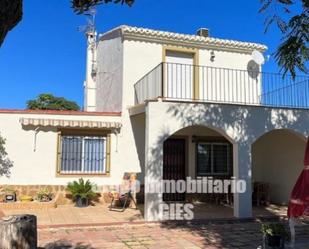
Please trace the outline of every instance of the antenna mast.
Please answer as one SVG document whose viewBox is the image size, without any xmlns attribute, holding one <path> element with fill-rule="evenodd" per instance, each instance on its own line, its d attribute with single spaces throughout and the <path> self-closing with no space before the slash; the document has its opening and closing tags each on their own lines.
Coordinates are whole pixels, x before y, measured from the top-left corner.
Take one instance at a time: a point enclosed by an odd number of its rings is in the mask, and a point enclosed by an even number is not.
<svg viewBox="0 0 309 249">
<path fill-rule="evenodd" d="M 86 78 L 84 86 L 84 109 L 87 111 L 96 111 L 96 87 L 97 65 L 97 34 L 95 26 L 96 10 L 95 8 L 92 8 L 84 14 L 87 16 L 87 25 L 79 27 L 79 31 L 84 32 L 87 38 L 87 50 L 86 73 Z"/>
<path fill-rule="evenodd" d="M 96 10 L 93 6 L 93 8 L 89 9 L 90 10 L 86 12 L 85 15 L 88 16 L 87 20 L 88 24 L 87 24 L 85 32 L 88 39 L 89 39 L 89 35 L 92 39 L 93 38 L 95 39 L 90 41 L 92 42 L 96 42 L 96 37 L 95 22 L 96 14 Z"/>
</svg>

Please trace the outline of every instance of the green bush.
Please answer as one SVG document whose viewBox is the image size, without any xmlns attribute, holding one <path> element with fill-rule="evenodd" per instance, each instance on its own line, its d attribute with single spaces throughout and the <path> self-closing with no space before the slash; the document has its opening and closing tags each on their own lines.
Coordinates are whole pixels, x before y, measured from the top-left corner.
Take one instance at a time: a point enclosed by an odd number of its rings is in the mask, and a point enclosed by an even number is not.
<svg viewBox="0 0 309 249">
<path fill-rule="evenodd" d="M 93 188 L 96 186 L 89 181 L 90 180 L 85 181 L 83 180 L 85 179 L 81 178 L 77 181 L 75 181 L 68 183 L 67 187 L 67 191 L 69 191 L 72 195 L 74 200 L 76 200 L 78 198 L 85 199 L 89 199 L 87 200 L 93 199 L 96 195 L 96 194 L 93 190 Z"/>
<path fill-rule="evenodd" d="M 52 200 L 53 193 L 52 195 L 51 191 L 47 188 L 43 188 L 39 189 L 39 190 L 36 195 L 38 201 L 45 202 L 43 201 L 48 201 Z"/>
<path fill-rule="evenodd" d="M 264 235 L 268 235 L 273 236 L 279 235 L 285 237 L 287 239 L 289 239 L 289 234 L 285 228 L 283 224 L 279 223 L 268 223 L 266 224 L 262 224 L 262 228 L 261 230 Z"/>
<path fill-rule="evenodd" d="M 9 187 L 5 187 L 2 189 L 2 193 L 3 192 L 7 194 L 15 194 L 16 192 L 13 188 Z"/>
</svg>

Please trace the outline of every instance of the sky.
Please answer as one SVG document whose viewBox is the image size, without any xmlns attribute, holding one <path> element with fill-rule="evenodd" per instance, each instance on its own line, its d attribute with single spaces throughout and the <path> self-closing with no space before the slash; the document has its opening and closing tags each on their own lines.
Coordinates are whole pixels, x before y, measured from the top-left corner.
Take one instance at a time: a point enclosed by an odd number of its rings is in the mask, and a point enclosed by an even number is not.
<svg viewBox="0 0 309 249">
<path fill-rule="evenodd" d="M 51 93 L 57 96 L 61 96 L 76 101 L 81 107 L 83 104 L 83 82 L 85 78 L 86 46 L 86 40 L 84 34 L 78 31 L 78 27 L 86 24 L 86 17 L 82 15 L 76 15 L 70 7 L 70 0 L 39 1 L 35 0 L 24 0 L 24 15 L 22 21 L 9 33 L 0 49 L 0 109 L 25 109 L 26 101 L 34 98 L 41 93 Z M 258 13 L 260 5 L 260 0 L 215 1 L 207 0 L 136 0 L 133 7 L 110 4 L 97 7 L 96 27 L 99 33 L 105 32 L 117 26 L 124 24 L 141 27 L 191 34 L 195 34 L 196 30 L 201 27 L 209 28 L 211 37 L 263 43 L 269 48 L 265 55 L 271 55 L 276 49 L 280 41 L 281 34 L 275 27 L 271 27 L 268 33 L 264 33 L 264 16 Z M 271 72 L 278 72 L 278 68 L 272 56 L 264 66 L 264 71 Z"/>
</svg>

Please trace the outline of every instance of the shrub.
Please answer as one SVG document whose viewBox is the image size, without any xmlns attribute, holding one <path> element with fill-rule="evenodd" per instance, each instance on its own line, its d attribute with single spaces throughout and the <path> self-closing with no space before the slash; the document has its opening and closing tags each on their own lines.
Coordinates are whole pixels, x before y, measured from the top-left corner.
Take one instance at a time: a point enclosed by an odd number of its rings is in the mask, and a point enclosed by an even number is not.
<svg viewBox="0 0 309 249">
<path fill-rule="evenodd" d="M 51 201 L 52 199 L 53 194 L 51 192 L 48 188 L 43 188 L 39 189 L 39 190 L 36 195 L 37 200 L 42 202 Z"/>
<path fill-rule="evenodd" d="M 83 177 L 82 179 L 81 177 L 78 181 L 74 181 L 69 183 L 68 182 L 67 189 L 72 195 L 75 202 L 77 198 L 85 199 L 89 199 L 87 200 L 93 199 L 96 195 L 96 194 L 93 190 L 93 188 L 96 186 L 89 181 L 90 180 L 84 181 Z"/>
<path fill-rule="evenodd" d="M 286 230 L 283 224 L 279 223 L 268 223 L 266 224 L 262 224 L 262 228 L 261 230 L 264 235 L 276 236 L 277 235 L 282 236 L 288 239 L 289 238 L 289 234 Z"/>
</svg>

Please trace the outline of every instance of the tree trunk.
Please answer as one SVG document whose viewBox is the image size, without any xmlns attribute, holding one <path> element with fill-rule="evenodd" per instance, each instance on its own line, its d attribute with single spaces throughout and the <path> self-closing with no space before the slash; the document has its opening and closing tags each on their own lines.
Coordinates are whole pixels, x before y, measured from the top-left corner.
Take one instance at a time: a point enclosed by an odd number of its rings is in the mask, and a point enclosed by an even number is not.
<svg viewBox="0 0 309 249">
<path fill-rule="evenodd" d="M 36 216 L 30 215 L 24 214 L 26 215 L 16 215 L 2 218 L 0 221 L 0 249 L 37 249 L 37 221 Z"/>
</svg>

